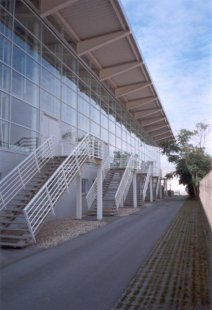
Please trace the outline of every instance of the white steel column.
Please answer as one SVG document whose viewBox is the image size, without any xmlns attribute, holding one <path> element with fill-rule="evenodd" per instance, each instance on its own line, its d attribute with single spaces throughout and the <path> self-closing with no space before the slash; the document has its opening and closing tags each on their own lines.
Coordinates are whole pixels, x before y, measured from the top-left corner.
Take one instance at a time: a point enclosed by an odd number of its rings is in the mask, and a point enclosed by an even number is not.
<svg viewBox="0 0 212 310">
<path fill-rule="evenodd" d="M 102 159 L 99 164 L 97 166 L 97 220 L 102 220 L 103 218 L 102 200 Z"/>
<path fill-rule="evenodd" d="M 76 217 L 77 219 L 81 219 L 82 217 L 82 179 L 81 174 L 78 174 L 76 180 Z"/>
<path fill-rule="evenodd" d="M 151 175 L 149 182 L 150 182 L 150 202 L 153 202 L 153 179 Z"/>
<path fill-rule="evenodd" d="M 137 208 L 137 181 L 136 172 L 134 172 L 133 177 L 133 208 Z"/>
<path fill-rule="evenodd" d="M 160 199 L 164 198 L 162 196 L 162 191 L 161 180 L 160 178 L 159 191 L 159 199 Z"/>
</svg>

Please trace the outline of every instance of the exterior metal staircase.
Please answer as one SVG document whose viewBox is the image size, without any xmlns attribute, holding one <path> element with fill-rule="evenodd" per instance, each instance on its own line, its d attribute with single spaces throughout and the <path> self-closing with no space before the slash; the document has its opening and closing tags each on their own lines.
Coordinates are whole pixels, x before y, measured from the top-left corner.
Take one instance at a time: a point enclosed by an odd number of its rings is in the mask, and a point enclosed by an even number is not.
<svg viewBox="0 0 212 310">
<path fill-rule="evenodd" d="M 57 146 L 53 138 L 49 139 L 34 152 L 32 153 L 6 177 L 0 183 L 1 210 L 0 219 L 0 245 L 11 247 L 24 247 L 30 243 L 35 242 L 36 235 L 40 227 L 50 212 L 54 213 L 54 206 L 64 192 L 79 172 L 81 167 L 87 160 L 102 159 L 103 147 L 103 142 L 90 135 L 86 135 L 83 139 L 73 150 L 67 157 L 55 155 Z M 30 169 L 35 162 L 36 169 Z M 12 184 L 12 195 L 9 188 Z M 16 177 L 15 181 L 12 180 Z M 28 175 L 30 170 L 30 176 Z"/>
<path fill-rule="evenodd" d="M 146 177 L 146 174 L 144 173 L 138 173 L 137 176 L 137 205 L 138 207 L 142 207 L 144 206 L 143 191 L 144 186 Z M 132 181 L 125 201 L 124 204 L 125 207 L 132 207 L 133 205 L 133 186 Z"/>
<path fill-rule="evenodd" d="M 115 195 L 116 193 L 125 170 L 124 168 L 111 168 L 107 173 L 105 178 L 103 182 L 103 216 L 109 216 L 116 215 L 117 211 L 115 199 Z M 88 210 L 88 215 L 96 215 L 97 213 L 97 208 L 96 203 L 97 203 L 96 199 L 95 199 L 89 211 Z"/>
</svg>

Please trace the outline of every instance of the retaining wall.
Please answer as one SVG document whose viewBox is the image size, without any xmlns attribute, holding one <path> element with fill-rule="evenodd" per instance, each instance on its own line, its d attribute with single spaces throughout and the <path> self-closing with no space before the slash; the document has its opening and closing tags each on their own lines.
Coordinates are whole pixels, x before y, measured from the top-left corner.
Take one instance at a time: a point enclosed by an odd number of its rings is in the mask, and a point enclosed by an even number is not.
<svg viewBox="0 0 212 310">
<path fill-rule="evenodd" d="M 200 199 L 204 209 L 210 225 L 212 231 L 212 170 L 201 180 L 200 185 Z"/>
</svg>

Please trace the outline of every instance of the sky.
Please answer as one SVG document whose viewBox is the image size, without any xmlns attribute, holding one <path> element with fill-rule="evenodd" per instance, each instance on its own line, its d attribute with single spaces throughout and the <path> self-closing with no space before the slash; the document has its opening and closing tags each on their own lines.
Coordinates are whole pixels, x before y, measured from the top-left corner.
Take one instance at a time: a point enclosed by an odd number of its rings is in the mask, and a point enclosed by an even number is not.
<svg viewBox="0 0 212 310">
<path fill-rule="evenodd" d="M 210 124 L 211 130 L 207 137 L 206 148 L 207 153 L 212 155 L 212 0 L 207 0 L 120 0 L 129 24 L 139 47 L 161 102 L 168 118 L 174 134 L 176 135 L 181 128 L 194 129 L 196 123 L 201 122 Z M 170 164 L 163 160 L 162 164 L 167 171 L 173 170 Z"/>
</svg>

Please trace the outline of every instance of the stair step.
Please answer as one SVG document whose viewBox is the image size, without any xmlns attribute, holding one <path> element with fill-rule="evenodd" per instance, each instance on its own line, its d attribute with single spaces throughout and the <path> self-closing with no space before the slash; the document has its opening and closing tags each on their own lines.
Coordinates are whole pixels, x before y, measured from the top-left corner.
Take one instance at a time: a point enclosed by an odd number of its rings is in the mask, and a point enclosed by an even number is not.
<svg viewBox="0 0 212 310">
<path fill-rule="evenodd" d="M 0 234 L 0 241 L 4 241 L 1 239 L 20 239 L 18 240 L 23 239 L 27 239 L 31 237 L 31 236 L 28 232 L 28 234 L 21 235 L 9 234 Z"/>
</svg>

